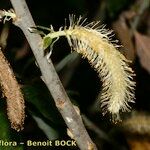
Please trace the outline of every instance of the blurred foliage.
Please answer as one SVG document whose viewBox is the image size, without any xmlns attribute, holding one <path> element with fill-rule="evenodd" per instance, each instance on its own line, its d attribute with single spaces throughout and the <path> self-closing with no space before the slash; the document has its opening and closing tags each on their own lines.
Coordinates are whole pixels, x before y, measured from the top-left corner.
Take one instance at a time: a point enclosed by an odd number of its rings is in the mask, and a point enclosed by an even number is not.
<svg viewBox="0 0 150 150">
<path fill-rule="evenodd" d="M 53 101 L 52 100 L 51 96 L 50 96 L 48 91 L 44 85 L 42 88 L 42 85 L 37 85 L 35 84 L 31 86 L 27 86 L 23 87 L 23 91 L 25 98 L 28 103 L 30 103 L 29 105 L 30 107 L 30 105 L 35 107 L 38 111 L 42 115 L 46 118 L 55 123 L 59 122 L 60 118 L 57 116 L 59 115 L 57 109 L 56 109 Z M 32 112 L 32 108 L 31 106 L 31 110 Z M 42 91 L 44 92 L 41 92 Z M 52 117 L 53 116 L 55 117 Z"/>
<path fill-rule="evenodd" d="M 109 16 L 113 18 L 116 17 L 117 17 L 118 13 L 120 12 L 128 6 L 130 5 L 131 1 L 123 0 L 119 1 L 121 0 L 106 0 L 107 2 L 106 3 L 108 11 Z"/>
</svg>

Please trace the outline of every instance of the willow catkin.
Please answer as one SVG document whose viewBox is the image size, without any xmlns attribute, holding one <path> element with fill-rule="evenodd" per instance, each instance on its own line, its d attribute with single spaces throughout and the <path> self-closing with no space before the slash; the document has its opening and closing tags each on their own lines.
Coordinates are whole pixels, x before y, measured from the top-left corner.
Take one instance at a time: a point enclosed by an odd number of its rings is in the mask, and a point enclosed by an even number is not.
<svg viewBox="0 0 150 150">
<path fill-rule="evenodd" d="M 70 25 L 69 27 L 62 28 L 61 27 L 59 31 L 55 32 L 52 27 L 50 33 L 44 37 L 43 42 L 48 36 L 52 39 L 62 36 L 66 37 L 71 48 L 82 55 L 82 57 L 87 58 L 90 64 L 94 67 L 98 74 L 102 82 L 102 90 L 100 100 L 101 98 L 101 107 L 103 111 L 103 114 L 109 113 L 112 114 L 112 119 L 117 120 L 119 119 L 119 112 L 124 112 L 130 110 L 129 102 L 134 102 L 134 92 L 135 82 L 133 81 L 134 71 L 129 67 L 128 62 L 129 62 L 117 49 L 118 45 L 115 43 L 113 44 L 110 39 L 111 39 L 112 32 L 100 27 L 95 27 L 99 24 L 94 22 L 84 25 L 86 20 L 80 21 L 82 20 L 81 16 L 76 22 L 73 15 L 70 18 Z"/>
<path fill-rule="evenodd" d="M 123 127 L 125 131 L 129 131 L 126 133 L 137 134 L 142 135 L 146 135 L 150 136 L 150 115 L 143 112 L 133 112 L 131 116 L 123 121 L 122 126 Z"/>
<path fill-rule="evenodd" d="M 3 54 L 1 50 L 0 51 L 0 84 L 2 88 L 3 95 L 6 97 L 7 105 L 7 111 L 8 117 L 11 123 L 11 127 L 18 131 L 22 129 L 23 129 L 24 120 L 25 116 L 24 107 L 25 109 L 23 96 L 21 92 L 20 87 L 17 82 L 13 72 L 12 71 L 8 62 Z"/>
</svg>

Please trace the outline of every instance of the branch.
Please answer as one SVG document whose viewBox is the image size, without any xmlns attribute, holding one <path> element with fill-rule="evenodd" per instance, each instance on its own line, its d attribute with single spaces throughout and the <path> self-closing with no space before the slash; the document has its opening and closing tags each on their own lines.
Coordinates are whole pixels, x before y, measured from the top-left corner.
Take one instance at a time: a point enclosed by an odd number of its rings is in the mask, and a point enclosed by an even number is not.
<svg viewBox="0 0 150 150">
<path fill-rule="evenodd" d="M 18 1 L 14 0 L 10 0 L 15 10 L 17 17 L 18 18 L 14 21 L 15 25 L 22 29 L 30 45 L 36 59 L 41 71 L 44 81 L 48 88 L 51 94 L 54 99 L 56 106 L 60 112 L 66 123 L 68 127 L 74 136 L 74 138 L 76 141 L 78 145 L 81 150 L 95 150 L 97 149 L 95 145 L 90 138 L 83 124 L 81 117 L 77 114 L 64 89 L 59 78 L 51 61 L 50 59 L 49 63 L 46 58 L 43 56 L 42 41 L 41 37 L 39 35 L 31 33 L 28 30 L 29 27 L 33 27 L 36 25 L 35 24 L 30 13 L 26 4 L 25 0 Z"/>
</svg>

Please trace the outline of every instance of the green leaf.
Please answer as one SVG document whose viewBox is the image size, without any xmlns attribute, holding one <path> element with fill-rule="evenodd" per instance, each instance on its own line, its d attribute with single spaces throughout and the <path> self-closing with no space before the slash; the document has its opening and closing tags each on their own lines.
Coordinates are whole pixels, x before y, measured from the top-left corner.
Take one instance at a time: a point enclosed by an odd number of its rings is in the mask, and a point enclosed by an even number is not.
<svg viewBox="0 0 150 150">
<path fill-rule="evenodd" d="M 125 9 L 129 4 L 130 6 L 131 1 L 123 0 L 107 0 L 106 3 L 108 12 L 110 17 L 113 18 L 117 16 L 118 16 L 118 14 L 121 10 Z"/>
<path fill-rule="evenodd" d="M 1 135 L 0 133 L 0 139 L 8 139 L 9 137 L 9 130 L 10 126 L 6 115 L 4 113 L 4 109 L 1 107 L 4 107 L 4 105 L 2 106 L 1 102 L 0 104 L 0 108 L 1 106 L 0 111 L 0 123 L 1 123 L 0 127 L 0 131 Z"/>
<path fill-rule="evenodd" d="M 43 48 L 44 50 L 50 46 L 52 42 L 52 39 L 50 37 L 46 36 L 43 38 Z"/>
<path fill-rule="evenodd" d="M 65 131 L 61 128 L 64 126 L 64 121 L 60 115 L 50 94 L 48 89 L 46 87 L 42 82 L 38 82 L 31 85 L 25 86 L 22 88 L 24 94 L 25 100 L 29 103 L 25 104 L 27 105 L 27 109 L 30 114 L 36 122 L 38 126 L 49 139 L 54 139 L 58 138 L 59 134 L 62 134 L 62 131 Z"/>
<path fill-rule="evenodd" d="M 58 110 L 57 110 L 53 100 L 49 93 L 49 92 L 45 86 L 40 84 L 36 84 L 34 85 L 30 85 L 23 87 L 23 90 L 22 88 L 26 101 L 28 102 L 38 110 L 41 115 L 52 122 L 57 124 L 62 123 L 62 118 L 61 118 L 59 113 Z M 31 106 L 30 104 L 29 106 Z"/>
</svg>

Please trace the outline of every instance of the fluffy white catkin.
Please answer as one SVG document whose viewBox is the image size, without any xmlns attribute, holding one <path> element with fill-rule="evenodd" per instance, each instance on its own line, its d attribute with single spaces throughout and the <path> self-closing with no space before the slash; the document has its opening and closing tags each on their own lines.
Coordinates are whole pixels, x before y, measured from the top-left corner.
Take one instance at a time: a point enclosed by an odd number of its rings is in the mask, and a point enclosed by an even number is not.
<svg viewBox="0 0 150 150">
<path fill-rule="evenodd" d="M 87 58 L 90 64 L 94 67 L 98 74 L 102 82 L 102 90 L 100 100 L 101 98 L 101 107 L 103 111 L 103 115 L 109 112 L 115 120 L 120 118 L 119 117 L 119 112 L 123 112 L 131 110 L 130 109 L 129 102 L 134 102 L 134 91 L 135 83 L 133 80 L 134 73 L 127 63 L 129 62 L 117 49 L 117 45 L 112 43 L 110 39 L 112 34 L 112 32 L 105 29 L 101 27 L 98 28 L 94 27 L 98 25 L 98 23 L 92 23 L 85 25 L 83 25 L 85 21 L 85 20 L 81 21 L 81 17 L 76 21 L 74 21 L 74 17 L 70 17 L 70 26 L 67 28 L 66 26 L 63 30 L 61 27 L 60 30 L 56 32 L 55 32 L 52 27 L 51 33 L 45 36 L 45 38 L 49 37 L 53 39 L 54 38 L 61 36 L 66 36 L 69 44 L 71 48 L 82 55 L 82 57 Z"/>
</svg>

